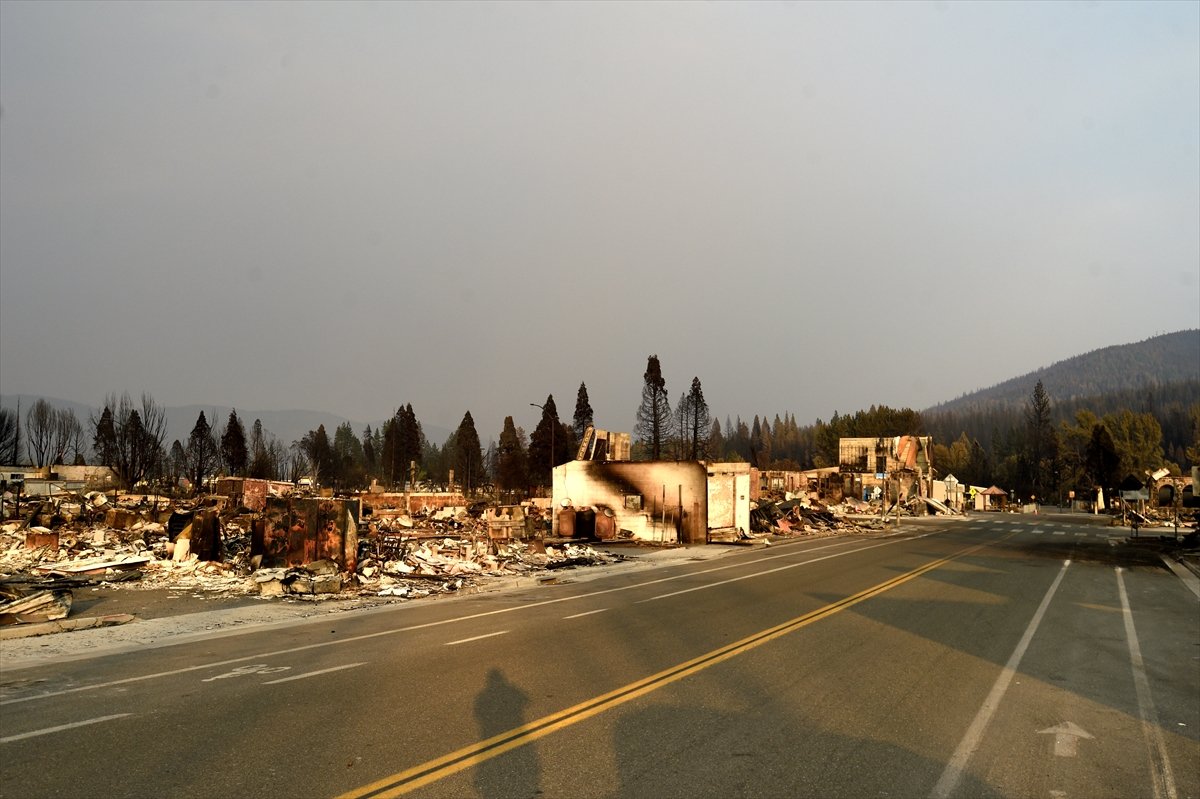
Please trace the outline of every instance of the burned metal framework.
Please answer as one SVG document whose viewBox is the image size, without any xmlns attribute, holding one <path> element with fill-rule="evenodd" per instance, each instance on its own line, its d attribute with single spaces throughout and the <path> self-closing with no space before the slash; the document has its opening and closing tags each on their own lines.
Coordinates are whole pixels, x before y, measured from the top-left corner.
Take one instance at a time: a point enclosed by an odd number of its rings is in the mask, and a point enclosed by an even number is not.
<svg viewBox="0 0 1200 799">
<path fill-rule="evenodd" d="M 932 450 L 932 436 L 896 436 L 892 437 L 845 438 L 839 439 L 839 469 L 843 477 L 844 488 L 847 494 L 857 495 L 861 492 L 877 489 L 891 496 L 892 500 L 932 496 L 932 464 L 930 454 Z"/>
<path fill-rule="evenodd" d="M 630 434 L 626 432 L 612 432 L 588 426 L 583 435 L 576 456 L 576 460 L 585 461 L 630 461 L 631 447 L 631 441 Z"/>
</svg>

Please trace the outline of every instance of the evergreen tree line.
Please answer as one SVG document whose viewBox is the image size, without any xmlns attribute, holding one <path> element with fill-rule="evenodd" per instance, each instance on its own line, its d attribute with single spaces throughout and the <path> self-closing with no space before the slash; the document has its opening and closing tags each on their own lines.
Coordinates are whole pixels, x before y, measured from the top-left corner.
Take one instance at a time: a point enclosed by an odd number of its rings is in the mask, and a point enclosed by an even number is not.
<svg viewBox="0 0 1200 799">
<path fill-rule="evenodd" d="M 647 361 L 634 435 L 633 458 L 748 462 L 761 469 L 801 470 L 837 465 L 840 438 L 931 434 L 935 471 L 973 485 L 998 485 L 1021 495 L 1053 498 L 1068 491 L 1089 492 L 1164 467 L 1176 472 L 1200 460 L 1200 381 L 1188 380 L 1057 403 L 1039 382 L 1023 407 L 1001 404 L 921 412 L 877 406 L 801 427 L 791 413 L 718 420 L 711 414 L 698 376 L 672 406 L 660 359 L 652 354 Z M 441 445 L 428 441 L 411 404 L 401 405 L 384 424 L 357 433 L 348 422 L 338 426 L 331 437 L 323 424 L 288 446 L 266 431 L 257 418 L 248 430 L 235 410 L 216 428 L 202 411 L 186 441 L 164 445 L 166 421 L 163 409 L 146 393 L 138 404 L 127 395 L 106 397 L 102 410 L 83 425 L 70 410 L 57 410 L 41 399 L 23 414 L 0 408 L 0 462 L 33 464 L 86 463 L 90 443 L 92 462 L 112 466 L 124 487 L 161 480 L 176 486 L 182 477 L 198 488 L 211 476 L 225 475 L 296 481 L 305 478 L 340 489 L 356 490 L 375 482 L 388 488 L 449 486 L 450 482 L 470 493 L 486 488 L 514 498 L 549 485 L 552 466 L 571 460 L 594 416 L 585 383 L 579 384 L 572 421 L 560 420 L 553 394 L 537 405 L 542 414 L 531 435 L 505 416 L 499 436 L 483 446 L 470 411 Z"/>
<path fill-rule="evenodd" d="M 531 435 L 515 424 L 512 416 L 505 417 L 498 441 L 492 439 L 484 449 L 471 411 L 465 412 L 459 426 L 440 444 L 428 440 L 411 404 L 400 406 L 389 420 L 373 430 L 369 425 L 358 436 L 347 422 L 338 427 L 331 443 L 323 425 L 310 432 L 294 447 L 306 473 L 324 485 L 347 490 L 361 489 L 374 482 L 384 487 L 399 490 L 404 488 L 439 489 L 452 485 L 470 495 L 482 490 L 495 490 L 514 498 L 549 485 L 551 467 L 570 460 L 586 427 L 592 424 L 592 413 L 585 384 L 580 384 L 574 423 L 569 425 L 560 421 L 552 394 L 541 406 L 542 417 Z"/>
<path fill-rule="evenodd" d="M 1024 498 L 1059 499 L 1074 491 L 1080 497 L 1092 495 L 1097 488 L 1114 489 L 1131 476 L 1144 484 L 1148 473 L 1164 468 L 1175 474 L 1200 462 L 1200 381 L 1183 380 L 1125 389 L 1093 397 L 1074 397 L 1057 404 L 1039 380 L 1023 406 L 1003 403 L 975 404 L 967 410 L 937 410 L 925 413 L 876 405 L 847 416 L 835 412 L 829 421 L 800 427 L 792 414 L 754 416 L 750 423 L 725 417 L 724 427 L 714 419 L 706 435 L 698 435 L 696 425 L 687 423 L 688 402 L 703 404 L 698 378 L 693 380 L 693 400 L 682 399 L 673 416 L 669 413 L 668 392 L 658 357 L 649 357 L 636 429 L 635 456 L 649 459 L 698 457 L 718 461 L 745 461 L 761 469 L 802 470 L 838 465 L 840 438 L 932 435 L 934 469 L 939 476 L 955 475 L 960 482 L 976 485 L 997 485 Z"/>
<path fill-rule="evenodd" d="M 165 445 L 166 417 L 164 409 L 147 393 L 136 403 L 127 392 L 121 396 L 108 395 L 101 410 L 82 423 L 71 409 L 55 409 L 41 398 L 23 415 L 18 411 L 0 408 L 0 463 L 18 465 L 25 463 L 40 468 L 61 464 L 110 466 L 122 488 L 131 488 L 140 485 L 178 484 L 181 477 L 198 486 L 207 478 L 219 474 L 258 477 L 268 479 L 293 479 L 305 469 L 301 458 L 264 430 L 260 420 L 255 419 L 249 437 L 234 409 L 223 427 L 214 429 L 201 411 L 185 445 L 177 439 L 169 446 Z"/>
<path fill-rule="evenodd" d="M 368 424 L 359 435 L 348 421 L 338 426 L 331 437 L 323 424 L 288 446 L 264 429 L 261 420 L 255 419 L 249 431 L 235 409 L 216 427 L 201 410 L 186 441 L 165 442 L 166 420 L 164 409 L 145 393 L 138 405 L 127 395 L 106 397 L 101 411 L 83 424 L 70 409 L 57 409 L 40 399 L 26 413 L 0 408 L 0 462 L 13 465 L 93 464 L 111 466 L 123 488 L 146 484 L 179 485 L 182 477 L 198 490 L 211 478 L 222 475 L 293 481 L 310 478 L 314 483 L 347 490 L 363 489 L 374 481 L 393 489 L 408 485 L 445 486 L 451 482 L 469 492 L 492 486 L 515 496 L 549 485 L 551 466 L 571 460 L 586 429 L 594 423 L 585 383 L 579 385 L 574 417 L 570 424 L 560 421 L 552 394 L 539 406 L 543 413 L 531 436 L 506 416 L 499 438 L 484 450 L 469 410 L 456 430 L 440 445 L 428 440 L 411 404 L 399 406 L 391 418 L 374 429 Z"/>
<path fill-rule="evenodd" d="M 1148 473 L 1166 467 L 1173 475 L 1200 463 L 1200 382 L 1186 381 L 1117 392 L 1091 398 L 1073 398 L 1058 404 L 1039 381 L 1023 408 L 1004 407 L 926 414 L 926 425 L 936 441 L 952 441 L 935 446 L 935 462 L 943 473 L 950 470 L 963 481 L 975 484 L 993 483 L 1022 497 L 1058 500 L 1075 491 L 1077 497 L 1092 496 L 1096 489 L 1113 490 L 1130 477 L 1145 485 Z"/>
<path fill-rule="evenodd" d="M 1151 414 L 1158 422 L 1162 432 L 1163 457 L 1167 461 L 1183 466 L 1194 462 L 1185 454 L 1193 436 L 1191 410 L 1200 400 L 1200 380 L 1181 380 L 1164 384 L 1147 386 L 1088 397 L 1076 397 L 1053 401 L 1050 410 L 1052 422 L 1056 425 L 1073 422 L 1080 411 L 1087 411 L 1101 418 L 1117 415 L 1126 410 L 1139 414 Z M 953 441 L 965 432 L 971 440 L 976 441 L 988 452 L 1011 450 L 1010 431 L 1021 426 L 1022 409 L 1020 404 L 997 402 L 961 410 L 946 410 L 934 409 L 923 414 L 927 431 L 940 442 Z"/>
</svg>

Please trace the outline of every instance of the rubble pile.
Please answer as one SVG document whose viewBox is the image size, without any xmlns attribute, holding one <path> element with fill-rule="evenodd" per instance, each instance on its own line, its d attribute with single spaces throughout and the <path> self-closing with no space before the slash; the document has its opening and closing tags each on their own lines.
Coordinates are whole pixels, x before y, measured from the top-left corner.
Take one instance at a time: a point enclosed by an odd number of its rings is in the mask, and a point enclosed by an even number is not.
<svg viewBox="0 0 1200 799">
<path fill-rule="evenodd" d="M 893 519 L 897 516 L 914 517 L 932 514 L 962 515 L 962 511 L 956 510 L 939 501 L 920 496 L 913 496 L 898 503 L 892 502 L 885 507 L 880 499 L 866 501 L 847 496 L 840 504 L 828 506 L 828 510 L 837 516 L 853 515 L 863 517 L 881 517 Z M 878 528 L 879 524 L 868 519 L 856 519 L 860 527 Z"/>
<path fill-rule="evenodd" d="M 455 591 L 494 577 L 524 575 L 544 570 L 609 563 L 624 559 L 575 542 L 556 544 L 507 536 L 527 529 L 525 516 L 497 532 L 496 520 L 460 507 L 420 513 L 383 513 L 360 523 L 346 521 L 351 533 L 338 540 L 352 549 L 350 555 L 279 565 L 282 557 L 294 558 L 297 549 L 264 551 L 263 538 L 269 512 L 252 512 L 214 496 L 190 503 L 173 503 L 156 497 L 124 496 L 115 504 L 103 494 L 64 497 L 34 505 L 21 519 L 0 525 L 0 625 L 60 619 L 69 614 L 72 591 L 88 586 L 119 585 L 130 590 L 161 588 L 184 590 L 202 595 L 235 594 L 317 600 L 336 596 L 414 598 Z M 308 527 L 308 531 L 328 535 L 334 525 Z"/>
<path fill-rule="evenodd" d="M 880 524 L 874 520 L 852 520 L 845 517 L 846 509 L 841 506 L 828 506 L 813 499 L 793 499 L 777 502 L 762 502 L 751 510 L 751 533 L 791 536 L 825 536 L 850 533 L 858 533 L 877 528 Z"/>
<path fill-rule="evenodd" d="M 1200 512 L 1193 508 L 1152 507 L 1148 506 L 1137 507 L 1131 501 L 1122 508 L 1117 500 L 1107 512 L 1112 518 L 1112 523 L 1116 524 L 1136 518 L 1140 525 L 1148 527 L 1169 527 L 1173 529 L 1178 521 L 1178 526 L 1190 532 L 1196 529 L 1200 520 Z"/>
</svg>

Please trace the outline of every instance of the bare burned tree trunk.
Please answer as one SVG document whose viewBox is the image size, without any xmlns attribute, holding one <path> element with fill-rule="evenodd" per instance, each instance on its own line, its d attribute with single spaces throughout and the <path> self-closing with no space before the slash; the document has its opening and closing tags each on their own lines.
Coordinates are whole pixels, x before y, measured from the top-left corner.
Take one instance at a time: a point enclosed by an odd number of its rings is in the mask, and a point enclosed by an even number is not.
<svg viewBox="0 0 1200 799">
<path fill-rule="evenodd" d="M 27 430 L 26 441 L 27 453 L 33 465 L 39 469 L 49 465 L 52 458 L 56 428 L 56 411 L 45 399 L 40 399 L 28 410 L 26 421 Z"/>
</svg>

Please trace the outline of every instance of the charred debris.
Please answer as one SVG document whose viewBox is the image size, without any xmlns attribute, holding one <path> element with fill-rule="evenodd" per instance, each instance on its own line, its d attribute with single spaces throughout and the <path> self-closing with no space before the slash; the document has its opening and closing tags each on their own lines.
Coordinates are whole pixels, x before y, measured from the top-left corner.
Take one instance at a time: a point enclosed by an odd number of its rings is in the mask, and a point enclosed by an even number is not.
<svg viewBox="0 0 1200 799">
<path fill-rule="evenodd" d="M 67 621 L 75 590 L 103 585 L 124 590 L 168 588 L 205 596 L 241 595 L 315 601 L 337 598 L 387 597 L 390 602 L 452 593 L 499 578 L 617 562 L 626 555 L 594 549 L 587 540 L 554 539 L 545 535 L 547 511 L 533 502 L 510 506 L 467 504 L 462 494 L 382 494 L 342 497 L 276 493 L 274 483 L 246 480 L 233 491 L 182 501 L 144 494 L 69 493 L 29 499 L 18 518 L 0 524 L 0 625 L 60 621 L 55 629 L 78 629 Z M 86 627 L 132 620 L 130 618 L 87 619 Z"/>
<path fill-rule="evenodd" d="M 0 524 L 0 625 L 56 621 L 58 630 L 131 621 L 130 616 L 70 620 L 73 591 L 101 585 L 122 590 L 168 588 L 202 596 L 239 595 L 307 601 L 341 598 L 384 597 L 393 602 L 458 592 L 502 577 L 557 574 L 557 570 L 613 563 L 627 558 L 620 549 L 655 544 L 616 537 L 597 550 L 595 537 L 552 537 L 549 500 L 532 500 L 517 505 L 469 504 L 461 493 L 368 493 L 351 497 L 322 496 L 263 480 L 222 480 L 215 493 L 184 501 L 153 495 L 91 491 L 28 499 L 17 518 Z M 825 535 L 874 529 L 875 522 L 849 521 L 841 511 L 812 500 L 763 498 L 752 512 L 750 530 L 736 526 L 708 530 L 708 543 L 761 546 L 778 537 Z"/>
</svg>

